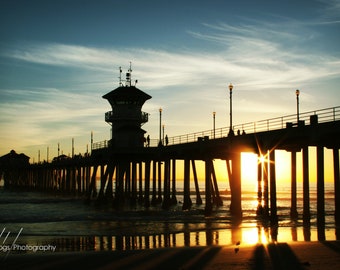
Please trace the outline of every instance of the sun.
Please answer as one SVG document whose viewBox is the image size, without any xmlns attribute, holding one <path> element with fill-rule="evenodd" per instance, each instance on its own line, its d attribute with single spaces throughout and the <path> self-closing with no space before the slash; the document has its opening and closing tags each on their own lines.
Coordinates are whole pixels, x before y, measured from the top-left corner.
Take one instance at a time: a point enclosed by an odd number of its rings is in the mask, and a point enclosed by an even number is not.
<svg viewBox="0 0 340 270">
<path fill-rule="evenodd" d="M 253 153 L 243 152 L 241 154 L 241 170 L 242 186 L 250 190 L 254 190 L 255 192 L 257 185 L 257 170 L 258 158 L 257 154 Z"/>
</svg>

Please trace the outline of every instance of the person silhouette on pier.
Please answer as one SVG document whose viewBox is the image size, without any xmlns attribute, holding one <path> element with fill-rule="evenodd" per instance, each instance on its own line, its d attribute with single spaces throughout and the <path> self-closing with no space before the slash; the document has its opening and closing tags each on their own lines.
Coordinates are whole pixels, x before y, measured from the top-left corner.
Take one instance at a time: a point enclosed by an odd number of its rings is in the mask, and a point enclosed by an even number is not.
<svg viewBox="0 0 340 270">
<path fill-rule="evenodd" d="M 169 141 L 168 140 L 168 136 L 166 134 L 165 139 L 165 143 L 167 147 Z"/>
<path fill-rule="evenodd" d="M 147 147 L 150 147 L 150 136 L 148 135 L 146 140 L 147 142 Z"/>
</svg>

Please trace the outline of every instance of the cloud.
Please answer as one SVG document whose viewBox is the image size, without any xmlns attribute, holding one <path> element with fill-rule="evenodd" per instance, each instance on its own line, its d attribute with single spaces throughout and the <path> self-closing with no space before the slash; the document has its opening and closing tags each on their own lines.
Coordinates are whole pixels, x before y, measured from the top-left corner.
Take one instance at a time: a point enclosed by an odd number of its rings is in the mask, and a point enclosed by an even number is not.
<svg viewBox="0 0 340 270">
<path fill-rule="evenodd" d="M 321 2 L 323 6 L 322 7 L 319 11 L 321 18 L 324 20 L 323 23 L 330 24 L 336 23 L 337 25 L 340 21 L 340 1 L 338 0 L 319 0 L 320 4 Z"/>
<path fill-rule="evenodd" d="M 219 50 L 210 51 L 192 50 L 185 50 L 173 52 L 140 48 L 100 48 L 59 44 L 32 44 L 27 47 L 6 52 L 9 57 L 32 63 L 76 68 L 80 70 L 89 70 L 94 74 L 102 74 L 101 79 L 106 78 L 112 80 L 116 68 L 118 78 L 118 67 L 126 62 L 126 70 L 129 60 L 133 62 L 134 78 L 138 79 L 147 89 L 161 89 L 173 86 L 195 86 L 222 85 L 229 81 L 236 81 L 241 85 L 251 86 L 255 89 L 262 88 L 282 88 L 283 84 L 297 84 L 339 75 L 338 58 L 320 52 L 316 52 L 305 47 L 305 41 L 311 37 L 310 33 L 297 30 L 291 31 L 291 27 L 295 22 L 283 23 L 279 25 L 272 25 L 262 22 L 252 24 L 232 25 L 224 23 L 215 25 L 205 24 L 201 32 L 188 31 L 193 38 L 220 44 Z M 295 24 L 295 28 L 301 27 Z"/>
<path fill-rule="evenodd" d="M 86 132 L 91 131 L 87 128 L 89 124 L 94 128 L 98 127 L 98 122 L 102 124 L 103 115 L 103 108 L 93 103 L 93 97 L 84 95 L 71 93 L 52 88 L 39 89 L 29 90 L 25 89 L 7 90 L 1 89 L 2 95 L 14 95 L 18 101 L 1 102 L 1 109 L 0 120 L 2 131 L 0 135 L 0 139 L 4 141 L 10 140 L 12 144 L 21 147 L 28 145 L 34 145 L 47 144 L 50 140 L 82 135 Z"/>
</svg>

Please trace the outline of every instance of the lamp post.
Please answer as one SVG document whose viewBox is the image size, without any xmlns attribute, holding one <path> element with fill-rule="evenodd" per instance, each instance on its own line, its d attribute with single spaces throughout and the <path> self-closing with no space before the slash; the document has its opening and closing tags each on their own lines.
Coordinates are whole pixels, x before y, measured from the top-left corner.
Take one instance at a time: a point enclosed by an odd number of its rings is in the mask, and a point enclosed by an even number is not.
<svg viewBox="0 0 340 270">
<path fill-rule="evenodd" d="M 215 140 L 215 121 L 216 113 L 214 110 L 213 115 L 213 137 Z"/>
<path fill-rule="evenodd" d="M 165 137 L 165 126 L 163 123 L 162 128 L 162 133 L 163 131 L 162 136 L 162 143 L 164 146 L 165 140 L 164 142 L 165 138 L 164 135 Z"/>
<path fill-rule="evenodd" d="M 74 138 L 72 138 L 72 159 L 74 156 Z"/>
<path fill-rule="evenodd" d="M 159 126 L 159 145 L 162 145 L 162 136 L 161 132 L 162 133 L 161 129 L 162 127 L 162 123 L 161 125 L 162 121 L 161 119 L 162 117 L 162 108 L 159 108 L 160 119 Z"/>
<path fill-rule="evenodd" d="M 230 99 L 230 126 L 229 135 L 234 135 L 232 125 L 232 94 L 233 86 L 231 82 L 228 87 L 229 87 Z"/>
<path fill-rule="evenodd" d="M 299 100 L 300 90 L 297 89 L 296 92 L 297 108 L 297 124 L 299 124 Z"/>
</svg>

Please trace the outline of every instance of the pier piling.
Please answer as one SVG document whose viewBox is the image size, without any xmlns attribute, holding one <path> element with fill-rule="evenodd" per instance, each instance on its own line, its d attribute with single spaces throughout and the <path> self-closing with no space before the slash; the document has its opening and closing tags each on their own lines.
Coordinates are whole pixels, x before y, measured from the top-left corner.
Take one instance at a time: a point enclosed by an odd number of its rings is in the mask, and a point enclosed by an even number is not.
<svg viewBox="0 0 340 270">
<path fill-rule="evenodd" d="M 271 220 L 272 224 L 276 224 L 278 222 L 277 211 L 277 203 L 276 184 L 276 177 L 275 151 L 273 148 L 270 152 L 269 150 L 270 171 L 270 210 Z"/>
<path fill-rule="evenodd" d="M 310 224 L 310 200 L 309 181 L 309 155 L 308 146 L 304 146 L 302 150 L 302 154 L 303 180 L 303 222 L 305 226 L 309 226 Z"/>
<path fill-rule="evenodd" d="M 230 210 L 232 215 L 236 217 L 238 216 L 242 216 L 241 194 L 241 153 L 234 152 L 236 153 L 232 153 L 231 160 L 232 160 L 231 169 L 231 178 L 230 185 L 231 195 L 231 199 Z"/>
<path fill-rule="evenodd" d="M 333 150 L 334 176 L 334 186 L 335 206 L 335 222 L 337 227 L 340 227 L 340 177 L 339 154 L 339 150 L 338 148 L 334 148 Z M 337 234 L 337 239 L 340 239 L 340 233 L 338 236 Z"/>
<path fill-rule="evenodd" d="M 298 218 L 297 205 L 297 180 L 296 157 L 296 151 L 292 150 L 294 151 L 291 151 L 291 207 L 290 214 L 291 218 L 295 220 L 296 219 Z"/>
<path fill-rule="evenodd" d="M 325 240 L 325 196 L 324 191 L 325 193 L 324 186 L 324 150 L 322 146 L 317 146 L 317 218 L 318 236 L 318 240 L 321 241 Z"/>
</svg>

